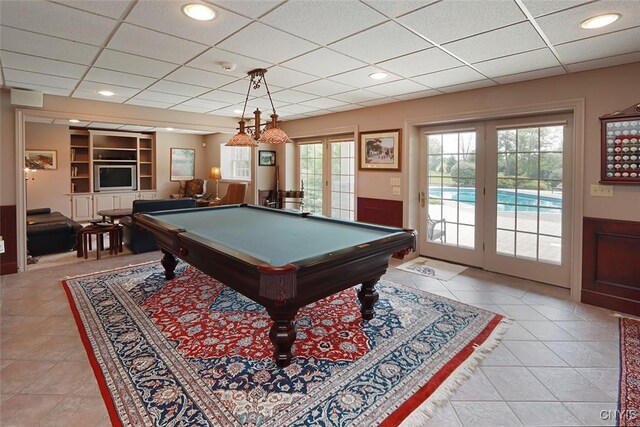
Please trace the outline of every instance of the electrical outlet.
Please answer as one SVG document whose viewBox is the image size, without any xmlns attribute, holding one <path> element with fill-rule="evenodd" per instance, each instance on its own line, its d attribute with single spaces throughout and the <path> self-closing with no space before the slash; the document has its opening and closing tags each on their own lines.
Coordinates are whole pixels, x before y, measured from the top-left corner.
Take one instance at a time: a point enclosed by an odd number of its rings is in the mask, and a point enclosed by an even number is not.
<svg viewBox="0 0 640 427">
<path fill-rule="evenodd" d="M 613 197 L 613 186 L 609 185 L 605 185 L 593 184 L 590 187 L 590 195 L 596 197 Z"/>
<path fill-rule="evenodd" d="M 0 254 L 4 253 L 5 251 L 5 247 L 4 240 L 1 239 L 1 235 L 0 237 Z"/>
</svg>

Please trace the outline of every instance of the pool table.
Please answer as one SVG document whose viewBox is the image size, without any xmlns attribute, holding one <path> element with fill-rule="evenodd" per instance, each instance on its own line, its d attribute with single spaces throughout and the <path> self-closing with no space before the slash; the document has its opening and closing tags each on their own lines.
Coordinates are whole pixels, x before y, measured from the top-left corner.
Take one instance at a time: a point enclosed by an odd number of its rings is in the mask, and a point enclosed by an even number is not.
<svg viewBox="0 0 640 427">
<path fill-rule="evenodd" d="M 395 254 L 404 255 L 415 249 L 416 236 L 414 231 L 329 218 L 324 216 L 243 204 L 135 214 L 136 224 L 150 231 L 164 254 L 162 261 L 167 279 L 172 279 L 177 262 L 176 256 L 265 307 L 273 322 L 269 335 L 275 349 L 274 354 L 276 363 L 283 367 L 289 365 L 292 357 L 291 349 L 296 337 L 294 318 L 301 307 L 361 283 L 358 293 L 363 320 L 372 320 L 378 295 L 374 286 L 387 269 L 389 258 Z"/>
</svg>

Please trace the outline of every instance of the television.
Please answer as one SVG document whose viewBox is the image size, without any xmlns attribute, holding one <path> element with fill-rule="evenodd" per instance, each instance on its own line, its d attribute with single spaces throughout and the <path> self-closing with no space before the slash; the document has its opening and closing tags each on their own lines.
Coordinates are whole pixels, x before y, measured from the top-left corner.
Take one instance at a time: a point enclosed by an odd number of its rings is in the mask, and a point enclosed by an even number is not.
<svg viewBox="0 0 640 427">
<path fill-rule="evenodd" d="M 114 191 L 137 190 L 137 184 L 136 165 L 94 165 L 94 191 Z"/>
</svg>

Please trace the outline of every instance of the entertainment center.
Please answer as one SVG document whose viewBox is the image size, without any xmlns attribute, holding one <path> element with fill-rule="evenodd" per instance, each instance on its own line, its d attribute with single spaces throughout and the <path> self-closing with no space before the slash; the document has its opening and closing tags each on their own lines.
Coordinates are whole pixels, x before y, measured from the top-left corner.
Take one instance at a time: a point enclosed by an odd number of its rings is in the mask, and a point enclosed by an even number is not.
<svg viewBox="0 0 640 427">
<path fill-rule="evenodd" d="M 155 164 L 155 134 L 98 130 L 91 130 L 70 128 L 71 189 L 70 190 L 72 219 L 81 221 L 95 219 L 99 210 L 130 208 L 134 200 L 155 198 L 156 179 Z"/>
</svg>

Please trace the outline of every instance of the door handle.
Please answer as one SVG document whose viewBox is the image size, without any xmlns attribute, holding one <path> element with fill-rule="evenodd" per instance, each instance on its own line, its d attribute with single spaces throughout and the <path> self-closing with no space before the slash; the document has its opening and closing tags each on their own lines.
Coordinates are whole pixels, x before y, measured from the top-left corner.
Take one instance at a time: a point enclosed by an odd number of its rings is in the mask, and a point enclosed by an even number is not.
<svg viewBox="0 0 640 427">
<path fill-rule="evenodd" d="M 423 208 L 425 207 L 425 203 L 427 199 L 426 195 L 424 191 L 422 191 L 421 193 L 420 191 L 419 198 L 422 209 Z"/>
</svg>

